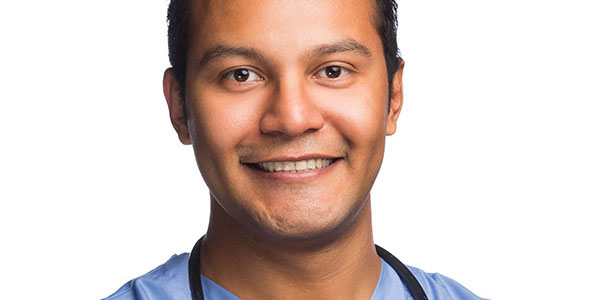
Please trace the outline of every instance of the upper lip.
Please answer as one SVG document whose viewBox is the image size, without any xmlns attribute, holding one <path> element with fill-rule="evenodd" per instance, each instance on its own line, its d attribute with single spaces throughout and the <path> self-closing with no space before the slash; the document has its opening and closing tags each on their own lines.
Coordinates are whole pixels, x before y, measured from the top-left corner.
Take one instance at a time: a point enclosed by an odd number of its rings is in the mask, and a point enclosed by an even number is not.
<svg viewBox="0 0 600 300">
<path fill-rule="evenodd" d="M 255 160 L 242 160 L 239 162 L 246 164 L 255 164 L 271 162 L 295 161 L 315 159 L 336 159 L 341 158 L 341 156 L 337 156 L 321 154 L 304 154 L 302 155 L 296 155 L 274 156 L 265 159 Z"/>
</svg>

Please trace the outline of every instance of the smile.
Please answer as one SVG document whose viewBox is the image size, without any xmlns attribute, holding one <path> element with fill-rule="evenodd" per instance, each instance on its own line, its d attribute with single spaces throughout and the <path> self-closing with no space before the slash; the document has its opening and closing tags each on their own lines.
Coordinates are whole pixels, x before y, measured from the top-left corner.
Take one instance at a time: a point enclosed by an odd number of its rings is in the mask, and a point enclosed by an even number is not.
<svg viewBox="0 0 600 300">
<path fill-rule="evenodd" d="M 284 161 L 264 162 L 260 163 L 252 164 L 254 167 L 266 172 L 272 173 L 273 172 L 302 172 L 317 169 L 322 169 L 327 167 L 337 159 L 326 159 L 316 158 L 318 159 L 313 159 L 293 161 Z"/>
</svg>

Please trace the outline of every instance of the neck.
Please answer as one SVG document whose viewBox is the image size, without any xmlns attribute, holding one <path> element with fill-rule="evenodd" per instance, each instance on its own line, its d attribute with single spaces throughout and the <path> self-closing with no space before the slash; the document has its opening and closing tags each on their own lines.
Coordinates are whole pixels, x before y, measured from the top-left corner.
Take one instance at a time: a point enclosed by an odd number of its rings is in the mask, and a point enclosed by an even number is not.
<svg viewBox="0 0 600 300">
<path fill-rule="evenodd" d="M 326 299 L 330 300 L 341 299 L 351 299 L 362 300 L 370 298 L 377 284 L 381 270 L 381 263 L 375 251 L 372 235 L 370 197 L 356 217 L 346 229 L 332 237 L 314 241 L 275 243 L 247 230 L 231 219 L 214 200 L 211 200 L 211 218 L 208 230 L 202 245 L 201 270 L 202 274 L 219 284 L 243 300 L 266 299 Z"/>
</svg>

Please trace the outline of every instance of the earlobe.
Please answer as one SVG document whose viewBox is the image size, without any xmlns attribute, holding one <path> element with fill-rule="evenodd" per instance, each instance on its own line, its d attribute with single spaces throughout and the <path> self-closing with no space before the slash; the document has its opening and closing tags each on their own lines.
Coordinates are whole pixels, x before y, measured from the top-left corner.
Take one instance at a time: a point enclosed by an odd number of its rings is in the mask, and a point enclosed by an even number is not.
<svg viewBox="0 0 600 300">
<path fill-rule="evenodd" d="M 391 135 L 395 133 L 397 126 L 397 122 L 403 103 L 403 87 L 402 80 L 404 64 L 404 60 L 402 58 L 398 58 L 400 63 L 398 69 L 394 75 L 391 88 L 392 90 L 390 101 L 386 127 L 386 135 Z"/>
<path fill-rule="evenodd" d="M 184 100 L 181 96 L 180 86 L 176 78 L 172 68 L 168 68 L 164 73 L 163 82 L 163 90 L 167 103 L 169 111 L 171 122 L 178 135 L 181 142 L 186 145 L 191 145 L 191 140 L 186 118 L 184 111 Z"/>
</svg>

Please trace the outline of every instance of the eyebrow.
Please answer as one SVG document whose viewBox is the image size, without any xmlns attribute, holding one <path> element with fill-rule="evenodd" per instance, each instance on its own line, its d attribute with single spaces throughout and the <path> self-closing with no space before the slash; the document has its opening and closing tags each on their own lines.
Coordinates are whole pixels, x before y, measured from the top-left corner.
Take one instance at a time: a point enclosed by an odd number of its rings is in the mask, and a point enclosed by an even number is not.
<svg viewBox="0 0 600 300">
<path fill-rule="evenodd" d="M 330 55 L 335 53 L 344 52 L 354 52 L 363 56 L 368 57 L 372 56 L 371 52 L 367 47 L 353 39 L 347 39 L 331 44 L 319 45 L 310 51 L 310 57 L 320 57 Z"/>
<path fill-rule="evenodd" d="M 259 53 L 254 49 L 246 47 L 239 47 L 231 46 L 219 45 L 212 48 L 207 51 L 197 65 L 198 68 L 201 68 L 207 65 L 208 63 L 229 57 L 236 56 L 243 57 L 249 59 L 266 61 L 266 59 Z"/>
<path fill-rule="evenodd" d="M 222 45 L 218 45 L 205 52 L 201 59 L 197 64 L 197 68 L 201 69 L 209 63 L 229 57 L 242 57 L 254 60 L 267 61 L 267 59 L 254 48 L 246 47 L 241 47 Z M 307 52 L 307 56 L 310 58 L 322 57 L 336 53 L 345 52 L 353 52 L 369 58 L 372 54 L 371 52 L 367 47 L 353 39 L 346 39 L 341 41 L 330 44 L 325 44 L 317 46 Z"/>
</svg>

